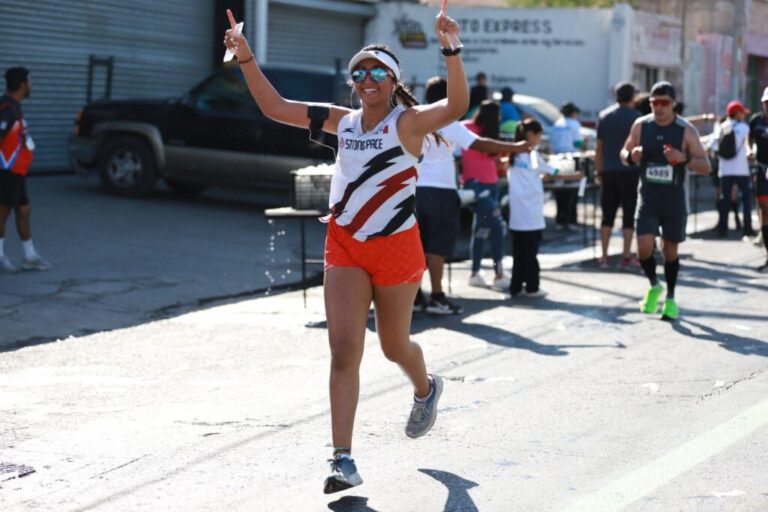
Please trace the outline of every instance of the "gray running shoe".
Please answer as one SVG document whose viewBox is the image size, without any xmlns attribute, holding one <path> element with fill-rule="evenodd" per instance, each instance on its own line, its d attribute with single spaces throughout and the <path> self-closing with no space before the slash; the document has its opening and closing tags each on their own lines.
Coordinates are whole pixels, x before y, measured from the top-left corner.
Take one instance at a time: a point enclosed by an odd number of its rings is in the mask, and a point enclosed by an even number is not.
<svg viewBox="0 0 768 512">
<path fill-rule="evenodd" d="M 324 486 L 324 493 L 329 494 L 341 491 L 362 484 L 363 481 L 358 472 L 355 463 L 353 459 L 346 457 L 340 457 L 329 460 L 331 468 L 331 475 L 326 478 Z"/>
<path fill-rule="evenodd" d="M 46 271 L 51 269 L 52 265 L 40 256 L 37 255 L 32 258 L 25 258 L 22 262 L 21 269 L 29 271 Z"/>
<path fill-rule="evenodd" d="M 407 436 L 413 438 L 420 437 L 428 433 L 434 424 L 437 414 L 437 405 L 443 389 L 443 381 L 438 375 L 429 375 L 431 390 L 431 395 L 429 399 L 423 402 L 414 401 L 412 409 L 405 430 Z"/>
<path fill-rule="evenodd" d="M 14 266 L 7 256 L 3 255 L 5 256 L 0 257 L 0 272 L 7 273 L 14 273 L 18 270 L 16 266 Z"/>
</svg>

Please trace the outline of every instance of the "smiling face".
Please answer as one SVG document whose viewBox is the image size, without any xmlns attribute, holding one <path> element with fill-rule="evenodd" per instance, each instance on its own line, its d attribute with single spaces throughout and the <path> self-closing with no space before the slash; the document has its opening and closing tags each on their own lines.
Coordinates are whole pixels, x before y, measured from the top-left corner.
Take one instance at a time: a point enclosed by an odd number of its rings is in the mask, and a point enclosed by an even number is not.
<svg viewBox="0 0 768 512">
<path fill-rule="evenodd" d="M 365 59 L 357 64 L 353 72 L 360 70 L 365 72 L 365 79 L 361 82 L 353 82 L 354 88 L 363 105 L 369 107 L 377 105 L 383 102 L 388 104 L 394 85 L 394 79 L 390 70 L 379 61 L 375 59 Z M 387 70 L 386 78 L 382 81 L 375 81 L 372 76 L 371 70 L 376 68 Z"/>
</svg>

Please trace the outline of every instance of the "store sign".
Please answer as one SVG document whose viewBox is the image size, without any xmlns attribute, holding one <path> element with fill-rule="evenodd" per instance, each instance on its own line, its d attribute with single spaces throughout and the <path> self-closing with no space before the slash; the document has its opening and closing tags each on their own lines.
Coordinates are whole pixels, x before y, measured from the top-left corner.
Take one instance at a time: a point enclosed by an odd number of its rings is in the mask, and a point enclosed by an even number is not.
<svg viewBox="0 0 768 512">
<path fill-rule="evenodd" d="M 592 118 L 604 107 L 607 94 L 608 35 L 611 28 L 611 10 L 595 9 L 540 9 L 452 8 L 447 13 L 460 24 L 460 37 L 465 46 L 462 55 L 467 75 L 471 80 L 478 71 L 486 72 L 492 89 L 497 90 L 504 86 L 510 86 L 519 93 L 542 97 L 557 105 L 571 100 L 581 107 L 584 118 Z M 437 12 L 434 8 L 415 4 L 378 3 L 378 16 L 369 22 L 366 38 L 367 42 L 382 42 L 388 44 L 400 58 L 404 80 L 421 85 L 430 77 L 445 74 L 444 59 L 439 51 L 439 44 L 433 31 L 434 19 Z"/>
</svg>

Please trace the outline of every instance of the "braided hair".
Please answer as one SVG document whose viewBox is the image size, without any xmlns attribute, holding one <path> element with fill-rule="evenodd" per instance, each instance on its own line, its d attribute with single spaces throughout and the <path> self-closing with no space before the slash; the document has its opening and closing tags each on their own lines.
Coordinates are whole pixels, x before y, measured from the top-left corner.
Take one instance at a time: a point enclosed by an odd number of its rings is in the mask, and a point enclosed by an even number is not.
<svg viewBox="0 0 768 512">
<path fill-rule="evenodd" d="M 419 105 L 418 101 L 410 90 L 401 80 L 397 79 L 393 76 L 392 78 L 397 81 L 394 86 L 393 95 L 390 99 L 391 106 L 395 106 L 399 103 L 407 108 Z M 389 55 L 400 67 L 400 61 L 391 49 L 387 45 L 380 43 L 375 43 L 363 47 L 360 51 L 369 51 L 371 50 L 380 51 Z M 447 143 L 443 137 L 437 132 L 432 132 L 432 135 L 439 146 L 441 140 Z"/>
</svg>

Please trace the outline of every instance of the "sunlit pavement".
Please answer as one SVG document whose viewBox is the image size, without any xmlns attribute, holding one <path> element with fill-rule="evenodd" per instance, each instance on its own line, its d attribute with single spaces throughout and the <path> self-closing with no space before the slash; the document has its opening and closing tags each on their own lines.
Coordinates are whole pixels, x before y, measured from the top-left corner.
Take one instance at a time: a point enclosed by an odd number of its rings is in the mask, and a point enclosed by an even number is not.
<svg viewBox="0 0 768 512">
<path fill-rule="evenodd" d="M 764 477 L 768 462 L 768 276 L 754 272 L 766 253 L 746 242 L 694 236 L 682 246 L 682 269 L 677 294 L 682 319 L 673 323 L 640 314 L 637 304 L 648 283 L 637 273 L 598 270 L 590 248 L 542 254 L 542 286 L 550 293 L 546 299 L 511 299 L 503 292 L 467 287 L 467 263 L 452 265 L 450 289 L 466 313 L 453 317 L 414 316 L 412 336 L 423 347 L 430 371 L 444 375 L 446 385 L 435 426 L 428 436 L 413 441 L 403 433 L 412 393 L 400 370 L 381 355 L 372 321 L 367 334 L 353 452 L 365 484 L 331 497 L 321 493 L 330 446 L 327 382 L 329 361 L 321 287 L 310 288 L 305 309 L 300 291 L 215 301 L 153 321 L 143 321 L 0 353 L 0 510 L 158 510 L 547 511 L 576 510 L 684 511 L 767 510 L 768 494 Z M 24 466 L 35 471 L 14 479 Z"/>
</svg>

